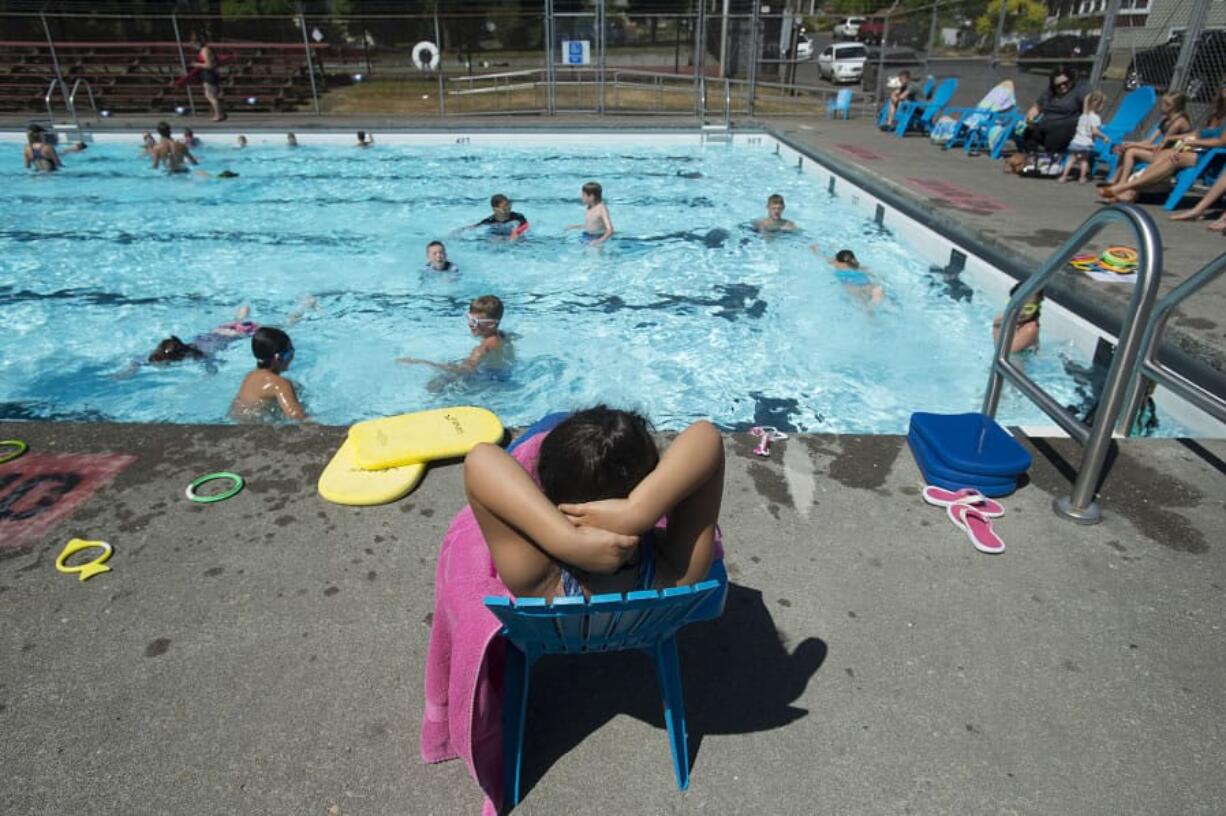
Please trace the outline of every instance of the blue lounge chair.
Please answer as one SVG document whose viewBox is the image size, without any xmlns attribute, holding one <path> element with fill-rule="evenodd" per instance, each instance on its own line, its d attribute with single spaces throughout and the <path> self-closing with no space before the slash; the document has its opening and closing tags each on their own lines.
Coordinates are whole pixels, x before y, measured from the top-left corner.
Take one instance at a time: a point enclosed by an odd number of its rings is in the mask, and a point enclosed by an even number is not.
<svg viewBox="0 0 1226 816">
<path fill-rule="evenodd" d="M 1176 209 L 1184 196 L 1199 182 L 1207 186 L 1213 185 L 1226 167 L 1226 148 L 1219 147 L 1207 150 L 1193 167 L 1182 169 L 1175 177 L 1175 184 L 1162 209 L 1169 211 Z"/>
<path fill-rule="evenodd" d="M 1135 130 L 1139 127 L 1157 103 L 1157 93 L 1151 86 L 1143 86 L 1127 94 L 1120 103 L 1109 122 L 1102 125 L 1100 129 L 1109 137 L 1109 141 L 1095 141 L 1095 150 L 1090 159 L 1090 174 L 1093 174 L 1097 162 L 1105 162 L 1108 166 L 1108 177 L 1114 174 L 1119 162 L 1119 155 L 1113 152 L 1113 148 L 1121 143 Z"/>
<path fill-rule="evenodd" d="M 844 119 L 849 119 L 850 109 L 853 93 L 851 89 L 844 88 L 839 91 L 835 100 L 827 104 L 827 111 L 828 119 L 841 114 Z"/>
<path fill-rule="evenodd" d="M 505 807 L 513 807 L 520 802 L 520 783 L 530 668 L 539 657 L 548 654 L 573 654 L 640 649 L 648 653 L 657 671 L 677 784 L 682 791 L 689 786 L 689 761 L 676 632 L 690 622 L 715 619 L 721 615 L 727 593 L 727 576 L 722 559 L 713 563 L 708 579 L 698 584 L 665 589 L 593 596 L 589 601 L 580 597 L 532 598 L 485 597 L 484 603 L 503 625 L 500 634 L 508 641 L 504 688 L 503 733 Z"/>
<path fill-rule="evenodd" d="M 895 134 L 901 139 L 909 130 L 916 130 L 921 133 L 928 133 L 940 112 L 949 103 L 957 89 L 958 82 L 957 78 L 948 78 L 937 86 L 929 102 L 919 102 L 908 100 L 900 103 L 895 115 L 896 121 Z"/>
</svg>

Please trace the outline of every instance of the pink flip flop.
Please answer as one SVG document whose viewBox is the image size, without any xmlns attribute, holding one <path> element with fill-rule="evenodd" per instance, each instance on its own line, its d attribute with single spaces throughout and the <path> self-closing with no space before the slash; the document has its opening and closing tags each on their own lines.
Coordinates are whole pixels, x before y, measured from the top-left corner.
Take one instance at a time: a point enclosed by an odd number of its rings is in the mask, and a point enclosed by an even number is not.
<svg viewBox="0 0 1226 816">
<path fill-rule="evenodd" d="M 972 488 L 964 488 L 955 492 L 931 484 L 924 488 L 922 495 L 924 501 L 931 505 L 943 507 L 949 507 L 953 505 L 963 505 L 972 506 L 987 518 L 997 518 L 1003 516 L 1005 511 L 1002 505 L 995 501 L 984 496 Z"/>
<path fill-rule="evenodd" d="M 953 504 L 948 506 L 947 513 L 952 522 L 959 528 L 965 532 L 975 548 L 981 552 L 989 554 L 999 554 L 1004 552 L 1005 544 L 992 529 L 990 519 L 982 512 L 974 507 L 963 504 Z"/>
</svg>

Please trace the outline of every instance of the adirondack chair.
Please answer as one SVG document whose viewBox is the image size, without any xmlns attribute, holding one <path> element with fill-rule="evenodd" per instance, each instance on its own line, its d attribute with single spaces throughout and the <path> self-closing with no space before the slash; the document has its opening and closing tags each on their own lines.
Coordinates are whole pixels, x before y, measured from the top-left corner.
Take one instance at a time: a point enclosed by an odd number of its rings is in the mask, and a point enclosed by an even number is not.
<svg viewBox="0 0 1226 816">
<path fill-rule="evenodd" d="M 930 99 L 936 82 L 935 76 L 929 75 L 921 89 L 920 94 L 922 100 L 926 100 Z M 879 129 L 884 129 L 888 118 L 889 106 L 888 98 L 880 107 L 877 123 Z"/>
<path fill-rule="evenodd" d="M 1197 181 L 1205 174 L 1204 170 L 1198 171 L 1197 167 L 1207 158 L 1216 151 L 1223 150 L 1217 147 L 1203 155 L 1197 166 L 1182 169 L 1175 176 L 1175 187 L 1180 189 L 1179 197 L 1185 195 Z M 1223 127 L 1201 128 L 1196 135 L 1203 139 L 1216 138 L 1222 135 Z M 1149 162 L 1136 162 L 1133 167 L 1133 174 L 1139 173 L 1149 166 Z M 1210 163 L 1206 163 L 1206 169 L 1210 171 L 1207 183 L 1212 184 L 1216 179 L 1216 173 Z M 1170 206 L 1163 205 L 1166 210 L 1175 209 L 1178 204 L 1178 198 L 1173 199 L 1168 198 L 1167 202 Z M 1173 188 L 1171 195 L 1176 195 Z M 1176 203 L 1171 204 L 1172 200 Z"/>
<path fill-rule="evenodd" d="M 908 100 L 900 103 L 896 112 L 896 123 L 895 134 L 902 139 L 909 130 L 917 130 L 922 133 L 930 131 L 934 121 L 944 107 L 949 103 L 957 89 L 958 82 L 957 78 L 949 78 L 939 83 L 929 102 L 920 102 Z"/>
<path fill-rule="evenodd" d="M 1157 103 L 1157 93 L 1151 86 L 1142 86 L 1127 94 L 1120 103 L 1109 122 L 1104 123 L 1100 129 L 1109 137 L 1109 141 L 1095 141 L 1095 151 L 1090 158 L 1090 174 L 1093 175 L 1097 161 L 1105 162 L 1108 166 L 1108 177 L 1114 174 L 1119 162 L 1119 155 L 1113 152 L 1113 148 L 1125 140 L 1147 117 Z"/>
<path fill-rule="evenodd" d="M 839 114 L 842 114 L 842 118 L 849 119 L 850 109 L 853 93 L 851 89 L 844 88 L 839 91 L 835 100 L 827 104 L 827 115 L 829 119 L 835 117 Z"/>
<path fill-rule="evenodd" d="M 520 802 L 520 782 L 530 670 L 536 659 L 547 654 L 575 654 L 640 649 L 646 651 L 655 665 L 678 788 L 685 791 L 689 782 L 689 763 L 684 706 L 676 634 L 681 627 L 691 622 L 714 619 L 721 616 L 727 592 L 727 576 L 722 560 L 715 561 L 705 582 L 672 588 L 593 596 L 589 601 L 579 597 L 537 598 L 485 597 L 484 604 L 503 624 L 500 634 L 507 640 L 503 719 L 504 799 L 509 808 Z"/>
<path fill-rule="evenodd" d="M 1197 182 L 1212 186 L 1226 167 L 1226 147 L 1209 149 L 1202 155 L 1195 166 L 1183 169 L 1175 175 L 1175 184 L 1164 204 L 1163 209 L 1169 211 L 1176 209 L 1182 199 Z"/>
</svg>

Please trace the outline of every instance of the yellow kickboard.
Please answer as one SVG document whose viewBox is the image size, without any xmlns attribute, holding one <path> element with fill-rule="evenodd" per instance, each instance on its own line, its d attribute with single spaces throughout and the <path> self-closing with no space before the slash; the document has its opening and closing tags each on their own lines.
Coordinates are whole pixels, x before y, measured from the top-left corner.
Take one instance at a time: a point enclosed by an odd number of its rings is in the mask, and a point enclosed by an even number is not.
<svg viewBox="0 0 1226 816">
<path fill-rule="evenodd" d="M 412 413 L 360 422 L 350 427 L 349 440 L 354 444 L 354 456 L 358 467 L 376 470 L 463 456 L 480 442 L 497 443 L 505 432 L 499 418 L 487 409 L 475 407 L 453 407 Z"/>
<path fill-rule="evenodd" d="M 427 465 L 420 463 L 379 470 L 366 470 L 359 467 L 354 454 L 356 446 L 351 436 L 341 446 L 325 468 L 318 481 L 318 493 L 325 499 L 331 502 L 344 505 L 365 506 L 389 503 L 407 495 L 421 482 Z"/>
</svg>

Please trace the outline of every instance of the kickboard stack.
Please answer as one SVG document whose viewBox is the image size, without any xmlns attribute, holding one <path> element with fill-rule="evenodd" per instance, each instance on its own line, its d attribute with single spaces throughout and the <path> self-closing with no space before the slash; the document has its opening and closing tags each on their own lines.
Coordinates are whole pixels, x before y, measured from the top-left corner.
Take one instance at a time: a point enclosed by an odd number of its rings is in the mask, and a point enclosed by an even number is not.
<svg viewBox="0 0 1226 816">
<path fill-rule="evenodd" d="M 948 415 L 918 412 L 911 414 L 908 441 L 926 483 L 952 490 L 972 488 L 989 497 L 1000 497 L 1015 492 L 1020 477 L 1030 468 L 1031 458 L 1028 452 L 993 419 L 982 413 L 972 413 Z"/>
<path fill-rule="evenodd" d="M 367 506 L 392 502 L 410 493 L 422 479 L 428 462 L 462 457 L 480 442 L 498 443 L 504 435 L 504 428 L 496 415 L 486 409 L 475 407 L 454 407 L 405 414 L 359 422 L 350 427 L 347 437 L 319 478 L 317 491 L 325 500 L 344 505 Z"/>
</svg>

